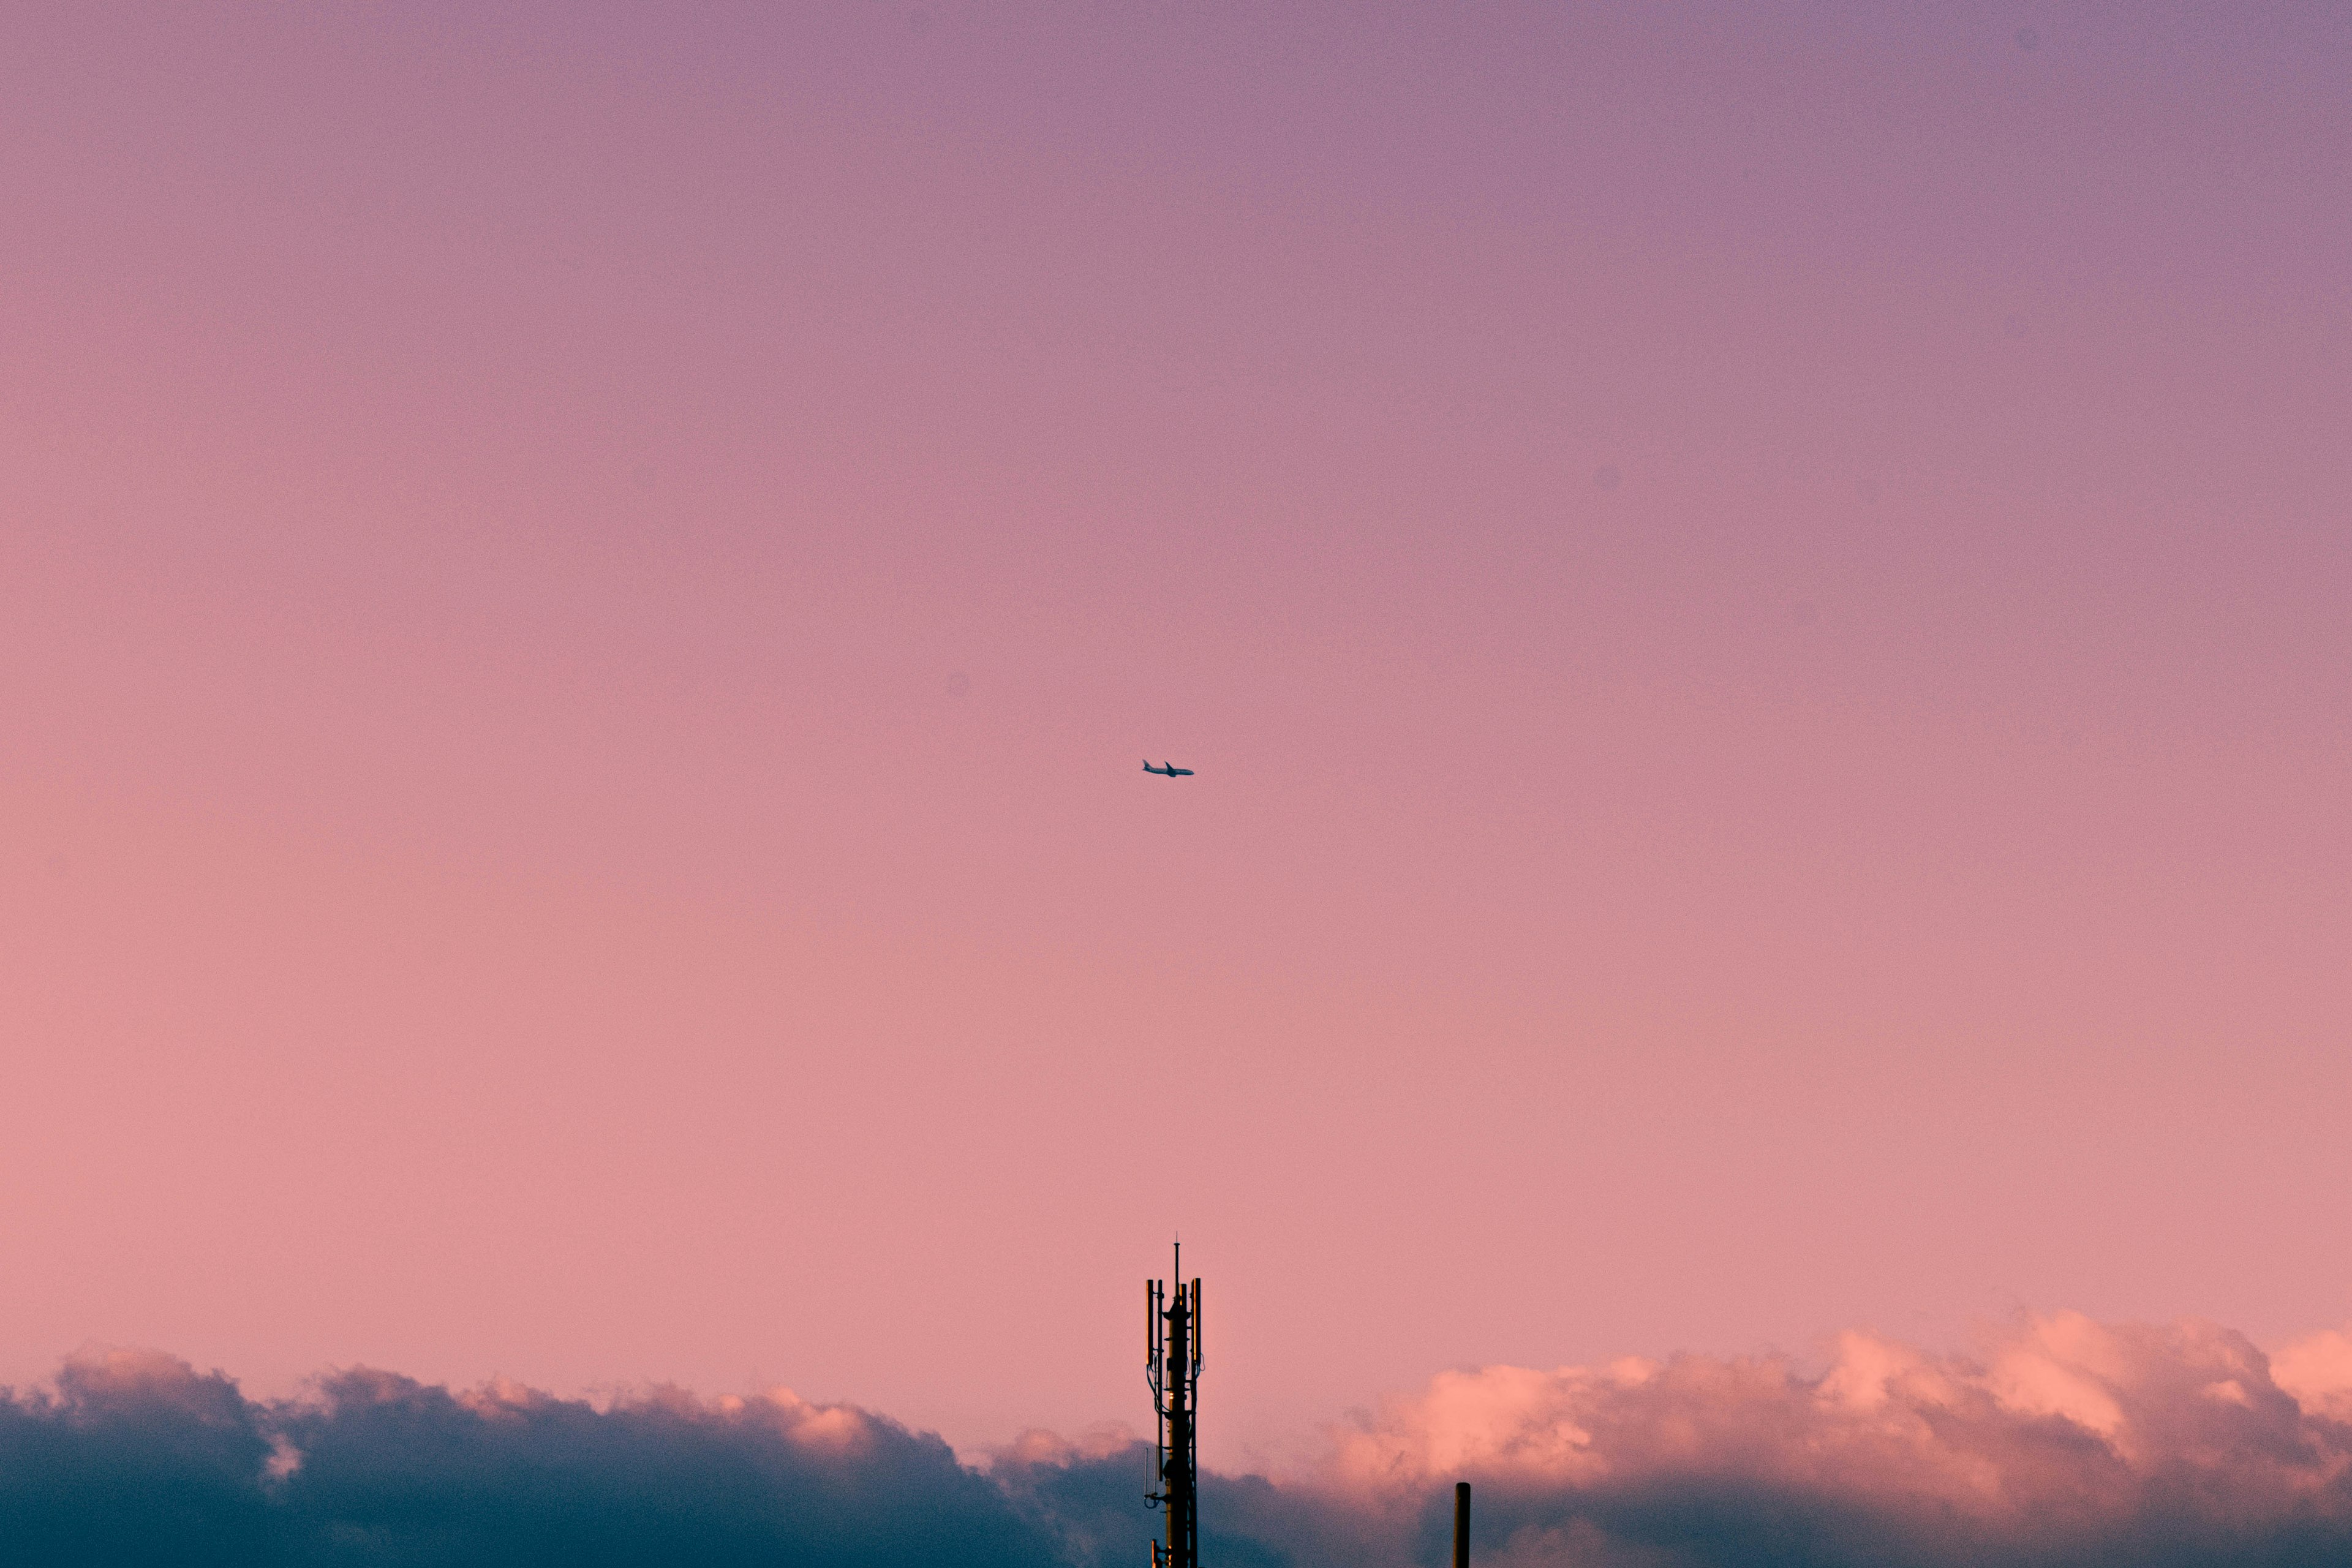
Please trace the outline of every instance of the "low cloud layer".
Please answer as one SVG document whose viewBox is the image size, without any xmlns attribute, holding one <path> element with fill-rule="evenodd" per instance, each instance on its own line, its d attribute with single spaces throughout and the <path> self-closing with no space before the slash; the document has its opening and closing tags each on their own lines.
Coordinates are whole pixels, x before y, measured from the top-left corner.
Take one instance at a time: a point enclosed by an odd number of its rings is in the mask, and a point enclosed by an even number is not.
<svg viewBox="0 0 2352 1568">
<path fill-rule="evenodd" d="M 120 1352 L 69 1363 L 52 1391 L 0 1404 L 0 1563 L 34 1564 L 451 1565 L 792 1563 L 869 1567 L 956 1561 L 983 1568 L 1053 1562 L 1051 1541 L 1015 1511 L 1002 1487 L 960 1465 L 944 1442 L 851 1407 L 811 1405 L 788 1394 L 705 1402 L 668 1391 L 601 1408 L 505 1384 L 458 1393 L 368 1370 L 328 1376 L 310 1399 L 276 1405 L 246 1400 L 227 1380 L 153 1352 Z"/>
<path fill-rule="evenodd" d="M 1204 1556 L 1213 1568 L 1399 1568 L 1443 1562 L 1452 1481 L 1476 1482 L 1478 1560 L 1496 1568 L 1807 1568 L 1869 1564 L 2318 1564 L 2352 1561 L 2352 1336 L 2322 1334 L 2271 1355 L 2213 1325 L 2105 1325 L 2064 1314 L 2024 1322 L 1973 1356 L 1937 1355 L 1870 1335 L 1846 1335 L 1822 1373 L 1773 1360 L 1687 1357 L 1544 1372 L 1502 1367 L 1447 1374 L 1332 1435 L 1324 1460 L 1297 1476 L 1205 1478 Z M 71 1361 L 50 1387 L 0 1399 L 0 1563 L 14 1564 L 613 1564 L 668 1563 L 1136 1568 L 1153 1521 L 1140 1507 L 1145 1457 L 1131 1445 L 1030 1436 L 973 1470 L 940 1441 L 856 1407 L 812 1405 L 787 1394 L 708 1402 L 669 1390 L 597 1406 L 500 1384 L 461 1393 L 368 1370 L 331 1374 L 300 1401 L 253 1402 L 226 1379 L 154 1352 L 115 1352 Z"/>
<path fill-rule="evenodd" d="M 1438 1478 L 1463 1475 L 1481 1483 L 1482 1526 L 1498 1561 L 1513 1564 L 2224 1563 L 2341 1563 L 2352 1557 L 2352 1342 L 2334 1333 L 2301 1342 L 2273 1360 L 2241 1335 L 2210 1324 L 2106 1325 L 2071 1313 L 2025 1321 L 1973 1357 L 1938 1355 L 1867 1334 L 1844 1335 L 1826 1373 L 1810 1376 L 1781 1360 L 1687 1357 L 1542 1373 L 1507 1367 L 1446 1375 L 1339 1437 L 1324 1484 L 1343 1494 L 1410 1496 Z"/>
</svg>

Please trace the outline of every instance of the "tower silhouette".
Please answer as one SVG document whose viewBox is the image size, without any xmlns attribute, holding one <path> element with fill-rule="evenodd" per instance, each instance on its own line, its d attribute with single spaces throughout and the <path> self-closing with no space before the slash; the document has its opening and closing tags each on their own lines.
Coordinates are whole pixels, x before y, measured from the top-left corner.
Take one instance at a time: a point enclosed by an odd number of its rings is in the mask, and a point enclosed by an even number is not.
<svg viewBox="0 0 2352 1568">
<path fill-rule="evenodd" d="M 1158 1440 L 1153 1485 L 1146 1495 L 1147 1506 L 1163 1510 L 1166 1516 L 1166 1540 L 1152 1543 L 1153 1568 L 1198 1568 L 1197 1447 L 1195 1421 L 1201 1358 L 1201 1284 L 1197 1278 L 1187 1286 L 1181 1274 L 1181 1242 L 1177 1243 L 1172 1283 L 1147 1280 L 1147 1368 L 1157 1416 Z"/>
</svg>

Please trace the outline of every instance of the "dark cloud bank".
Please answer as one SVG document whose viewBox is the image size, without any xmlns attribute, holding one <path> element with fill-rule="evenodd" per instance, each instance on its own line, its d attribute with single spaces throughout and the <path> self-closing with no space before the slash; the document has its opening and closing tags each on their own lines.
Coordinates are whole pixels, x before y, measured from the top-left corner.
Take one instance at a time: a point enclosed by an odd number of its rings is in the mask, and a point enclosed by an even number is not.
<svg viewBox="0 0 2352 1568">
<path fill-rule="evenodd" d="M 2352 1340 L 2327 1334 L 2273 1361 L 2234 1333 L 2199 1325 L 2122 1328 L 2060 1317 L 2028 1322 L 1976 1358 L 1941 1357 L 1864 1335 L 1847 1336 L 1826 1373 L 1769 1359 L 1684 1358 L 1545 1372 L 1500 1367 L 1451 1374 L 1337 1433 L 1321 1465 L 1282 1481 L 1219 1476 L 1206 1479 L 1204 1556 L 1213 1568 L 1392 1568 L 1443 1563 L 1451 1480 L 1477 1481 L 1481 1568 L 1877 1565 L 2311 1565 L 2352 1563 Z M 294 1402 L 250 1401 L 227 1379 L 151 1352 L 75 1359 L 50 1387 L 0 1398 L 0 1564 L 745 1564 L 1136 1567 L 1148 1563 L 1140 1449 L 1032 1436 L 974 1470 L 939 1440 L 855 1407 L 814 1405 L 788 1394 L 706 1401 L 669 1390 L 596 1405 L 499 1384 L 461 1393 L 368 1370 L 336 1373 Z"/>
</svg>

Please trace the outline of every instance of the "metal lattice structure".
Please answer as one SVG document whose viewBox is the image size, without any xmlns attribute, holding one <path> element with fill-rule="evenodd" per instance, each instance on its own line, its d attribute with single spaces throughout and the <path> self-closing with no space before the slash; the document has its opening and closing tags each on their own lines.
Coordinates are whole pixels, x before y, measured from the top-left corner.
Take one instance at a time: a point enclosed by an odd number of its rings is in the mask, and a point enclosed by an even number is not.
<svg viewBox="0 0 2352 1568">
<path fill-rule="evenodd" d="M 1198 1568 L 1198 1512 L 1196 1417 L 1201 1356 L 1201 1284 L 1197 1277 L 1187 1285 L 1181 1276 L 1181 1242 L 1176 1249 L 1173 1283 L 1147 1280 L 1147 1369 L 1157 1416 L 1158 1438 L 1153 1482 L 1146 1495 L 1147 1506 L 1165 1511 L 1166 1539 L 1152 1544 L 1153 1568 Z"/>
</svg>

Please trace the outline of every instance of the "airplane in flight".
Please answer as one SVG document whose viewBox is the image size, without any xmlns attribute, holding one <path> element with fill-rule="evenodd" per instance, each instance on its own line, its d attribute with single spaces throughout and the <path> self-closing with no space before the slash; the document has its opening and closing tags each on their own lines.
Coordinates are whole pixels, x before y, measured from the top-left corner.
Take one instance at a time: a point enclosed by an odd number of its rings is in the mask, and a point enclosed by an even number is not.
<svg viewBox="0 0 2352 1568">
<path fill-rule="evenodd" d="M 1170 777 L 1185 776 L 1192 776 L 1195 771 L 1189 768 L 1179 768 L 1171 763 L 1165 763 L 1155 768 L 1146 758 L 1143 766 L 1145 772 Z"/>
</svg>

